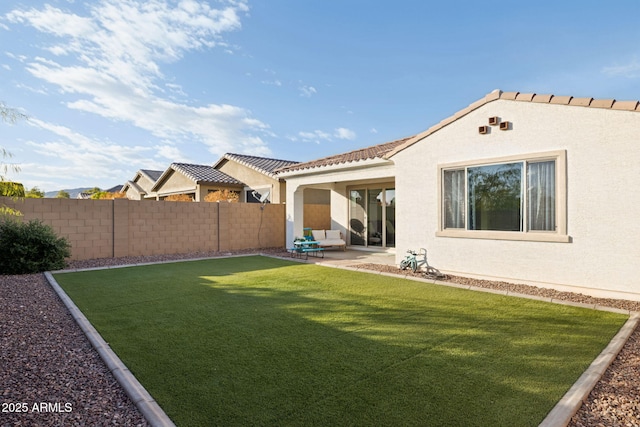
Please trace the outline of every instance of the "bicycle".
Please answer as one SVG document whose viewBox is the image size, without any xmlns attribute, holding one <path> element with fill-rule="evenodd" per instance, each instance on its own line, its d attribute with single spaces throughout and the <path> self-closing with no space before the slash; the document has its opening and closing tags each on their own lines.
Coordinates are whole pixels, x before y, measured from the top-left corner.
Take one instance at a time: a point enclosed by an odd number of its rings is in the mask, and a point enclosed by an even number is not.
<svg viewBox="0 0 640 427">
<path fill-rule="evenodd" d="M 419 267 L 422 271 L 422 266 L 425 266 L 423 273 L 428 277 L 433 278 L 440 279 L 445 277 L 445 275 L 435 268 L 429 265 L 427 259 L 427 252 L 425 248 L 420 248 L 419 253 L 412 250 L 408 250 L 406 255 L 404 259 L 400 262 L 400 269 L 405 270 L 410 267 L 413 273 L 417 272 Z M 422 259 L 418 259 L 418 255 L 422 255 Z"/>
</svg>

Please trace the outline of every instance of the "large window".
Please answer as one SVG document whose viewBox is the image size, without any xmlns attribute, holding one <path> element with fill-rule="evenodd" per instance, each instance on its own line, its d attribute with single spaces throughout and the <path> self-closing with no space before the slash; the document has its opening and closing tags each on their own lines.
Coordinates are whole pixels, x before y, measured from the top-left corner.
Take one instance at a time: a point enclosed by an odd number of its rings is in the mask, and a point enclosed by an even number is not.
<svg viewBox="0 0 640 427">
<path fill-rule="evenodd" d="M 564 173 L 566 155 L 564 151 L 532 155 L 521 159 L 513 157 L 466 164 L 441 165 L 441 225 L 438 235 L 456 237 L 494 238 L 518 240 L 568 241 L 566 234 L 566 214 L 565 209 L 566 191 Z"/>
</svg>

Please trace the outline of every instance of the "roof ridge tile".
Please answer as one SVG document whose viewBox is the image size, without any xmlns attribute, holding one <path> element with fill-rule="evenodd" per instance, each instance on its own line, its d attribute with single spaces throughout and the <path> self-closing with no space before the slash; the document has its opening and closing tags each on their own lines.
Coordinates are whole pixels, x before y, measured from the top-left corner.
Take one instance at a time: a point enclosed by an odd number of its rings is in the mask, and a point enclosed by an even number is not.
<svg viewBox="0 0 640 427">
<path fill-rule="evenodd" d="M 590 106 L 590 105 L 593 100 L 593 98 L 588 98 L 582 97 L 584 98 L 579 98 L 573 97 L 569 103 L 569 105 L 578 106 Z"/>
<path fill-rule="evenodd" d="M 568 105 L 571 101 L 574 98 L 571 96 L 553 96 L 549 103 L 552 104 Z"/>
<path fill-rule="evenodd" d="M 553 99 L 554 95 L 550 94 L 535 94 L 531 101 L 537 103 L 549 103 Z"/>
<path fill-rule="evenodd" d="M 516 97 L 516 99 L 514 100 L 521 101 L 532 101 L 533 99 L 536 95 L 535 93 L 519 93 Z"/>
<path fill-rule="evenodd" d="M 616 101 L 615 99 L 595 99 L 591 101 L 590 107 L 611 109 L 611 108 Z"/>
<path fill-rule="evenodd" d="M 617 110 L 621 110 L 634 111 L 637 109 L 640 104 L 640 102 L 636 101 L 615 101 L 611 107 L 611 109 Z"/>
</svg>

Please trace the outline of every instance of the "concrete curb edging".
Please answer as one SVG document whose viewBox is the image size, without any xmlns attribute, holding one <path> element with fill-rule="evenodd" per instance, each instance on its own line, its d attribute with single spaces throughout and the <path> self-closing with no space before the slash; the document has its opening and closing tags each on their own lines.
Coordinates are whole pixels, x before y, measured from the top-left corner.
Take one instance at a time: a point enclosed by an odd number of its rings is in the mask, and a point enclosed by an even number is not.
<svg viewBox="0 0 640 427">
<path fill-rule="evenodd" d="M 568 425 L 571 419 L 577 412 L 590 393 L 612 363 L 640 322 L 640 313 L 633 313 L 609 344 L 591 364 L 571 388 L 567 392 L 539 425 L 539 427 L 563 427 Z"/>
<path fill-rule="evenodd" d="M 175 425 L 152 397 L 118 357 L 109 346 L 80 310 L 60 286 L 50 272 L 44 272 L 46 279 L 65 305 L 73 318 L 79 326 L 106 365 L 109 370 L 123 388 L 125 392 L 152 427 L 175 427 Z"/>
</svg>

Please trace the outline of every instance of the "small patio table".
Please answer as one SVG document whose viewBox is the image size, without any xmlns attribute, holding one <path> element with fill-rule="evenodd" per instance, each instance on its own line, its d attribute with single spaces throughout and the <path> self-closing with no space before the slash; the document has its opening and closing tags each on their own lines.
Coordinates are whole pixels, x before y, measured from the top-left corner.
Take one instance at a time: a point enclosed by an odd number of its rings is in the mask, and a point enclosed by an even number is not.
<svg viewBox="0 0 640 427">
<path fill-rule="evenodd" d="M 304 255 L 306 260 L 311 254 L 311 256 L 324 258 L 324 249 L 318 246 L 319 242 L 312 240 L 305 240 L 303 241 L 294 241 L 294 247 L 290 251 L 292 257 L 296 256 L 296 257 L 300 258 Z"/>
</svg>

